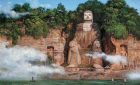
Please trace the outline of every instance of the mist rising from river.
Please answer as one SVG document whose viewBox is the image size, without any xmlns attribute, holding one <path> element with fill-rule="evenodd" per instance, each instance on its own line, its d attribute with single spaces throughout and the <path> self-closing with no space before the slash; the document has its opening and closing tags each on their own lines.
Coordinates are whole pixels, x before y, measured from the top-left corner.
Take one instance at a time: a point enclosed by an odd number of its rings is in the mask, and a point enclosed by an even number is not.
<svg viewBox="0 0 140 85">
<path fill-rule="evenodd" d="M 118 63 L 127 64 L 127 60 L 126 56 L 116 55 L 108 55 L 102 52 L 89 52 L 85 54 L 86 56 L 91 57 L 94 59 L 95 58 L 101 58 L 106 61 L 110 62 L 111 64 Z"/>
<path fill-rule="evenodd" d="M 64 73 L 64 69 L 60 67 L 58 67 L 54 65 L 49 64 L 45 65 L 45 63 L 48 63 L 48 60 L 46 55 L 37 50 L 33 48 L 26 47 L 16 46 L 10 48 L 6 48 L 6 44 L 2 43 L 4 44 L 0 44 L 3 46 L 0 46 L 0 61 L 1 59 L 0 64 L 0 79 L 13 80 L 29 80 L 33 77 L 37 79 L 40 79 L 45 76 L 55 73 L 62 74 Z"/>
</svg>

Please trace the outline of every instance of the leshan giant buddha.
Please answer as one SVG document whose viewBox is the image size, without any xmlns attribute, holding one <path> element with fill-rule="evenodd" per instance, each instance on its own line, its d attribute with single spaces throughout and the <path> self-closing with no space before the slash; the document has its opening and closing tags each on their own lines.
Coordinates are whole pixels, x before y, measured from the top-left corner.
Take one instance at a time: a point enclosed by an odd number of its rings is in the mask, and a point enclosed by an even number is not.
<svg viewBox="0 0 140 85">
<path fill-rule="evenodd" d="M 69 46 L 70 48 L 68 54 L 68 65 L 69 63 L 68 67 L 78 67 L 84 64 L 86 64 L 87 60 L 83 59 L 85 58 L 89 58 L 82 54 L 84 53 L 84 52 L 91 51 L 101 51 L 101 49 L 99 39 L 99 35 L 97 29 L 95 25 L 93 25 L 93 15 L 91 11 L 85 11 L 84 14 L 84 23 L 82 23 L 78 24 L 78 25 L 76 29 L 76 33 L 74 38 L 71 42 L 70 40 Z M 83 53 L 83 49 L 84 51 Z"/>
<path fill-rule="evenodd" d="M 96 28 L 98 28 L 96 24 L 93 23 L 93 16 L 92 11 L 88 11 L 90 10 L 84 12 L 84 22 L 79 24 L 78 23 L 76 34 L 76 36 L 78 44 L 80 44 L 81 48 L 82 48 L 86 49 L 90 47 L 91 49 L 92 47 L 92 51 L 101 51 L 101 48 L 99 40 L 99 34 L 100 34 L 98 29 Z"/>
</svg>

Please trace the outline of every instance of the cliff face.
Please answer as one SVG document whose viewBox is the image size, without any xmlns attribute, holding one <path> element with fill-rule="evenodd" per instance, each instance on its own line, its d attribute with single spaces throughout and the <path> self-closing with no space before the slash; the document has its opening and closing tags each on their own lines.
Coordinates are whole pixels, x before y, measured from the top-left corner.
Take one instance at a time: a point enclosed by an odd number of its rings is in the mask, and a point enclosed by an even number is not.
<svg viewBox="0 0 140 85">
<path fill-rule="evenodd" d="M 65 40 L 63 36 L 62 34 L 61 36 L 61 30 L 56 29 L 52 29 L 52 31 L 51 29 L 47 37 L 45 38 L 41 37 L 38 39 L 34 39 L 33 37 L 25 35 L 21 37 L 19 37 L 19 38 L 16 45 L 25 46 L 31 47 L 36 49 L 39 50 L 45 54 L 49 55 L 48 56 L 52 61 L 53 62 L 59 65 L 64 63 L 64 52 Z M 12 45 L 12 40 L 10 40 L 5 36 L 0 36 L 0 42 L 8 42 L 8 45 L 9 47 L 14 45 Z"/>
<path fill-rule="evenodd" d="M 8 47 L 11 47 L 12 45 L 12 40 L 7 38 L 6 36 L 0 36 L 0 43 L 6 42 Z"/>
<path fill-rule="evenodd" d="M 127 56 L 129 65 L 131 67 L 135 67 L 139 66 L 140 62 L 139 64 L 140 56 L 140 40 L 138 40 L 134 37 L 131 35 L 129 35 L 126 39 L 120 40 L 113 38 L 111 38 L 111 40 L 113 44 L 115 47 L 115 53 L 118 54 L 125 56 Z"/>
<path fill-rule="evenodd" d="M 27 35 L 20 37 L 17 42 L 17 45 L 24 46 L 26 46 L 34 48 L 39 50 L 43 52 L 44 53 L 46 53 L 46 49 L 47 51 L 46 46 L 46 38 L 44 38 L 34 39 L 33 37 L 29 36 L 25 36 Z M 1 42 L 8 42 L 8 46 L 10 47 L 14 45 L 12 45 L 12 40 L 9 39 L 5 36 L 1 36 L 0 39 Z"/>
<path fill-rule="evenodd" d="M 49 33 L 47 38 L 43 38 L 35 39 L 34 38 L 30 36 L 26 36 L 20 37 L 17 43 L 17 45 L 26 46 L 32 47 L 37 49 L 41 51 L 49 56 L 55 60 L 53 62 L 57 63 L 59 65 L 63 63 L 64 63 L 64 49 L 66 40 L 65 39 L 61 31 L 62 30 L 58 30 L 54 29 L 56 30 L 50 30 L 50 33 Z M 130 68 L 134 68 L 140 66 L 140 62 L 139 64 L 140 58 L 140 40 L 138 40 L 134 37 L 130 35 L 129 34 L 128 38 L 124 39 L 119 39 L 119 40 L 112 37 L 107 39 L 109 40 L 105 42 L 104 43 L 106 47 L 104 48 L 109 50 L 109 51 L 107 51 L 110 55 L 110 53 L 117 54 L 124 56 L 127 56 L 128 60 L 128 65 Z M 94 33 L 97 33 L 93 31 L 90 31 L 88 35 L 88 32 L 85 33 L 85 37 L 83 37 L 83 32 L 81 31 L 77 31 L 76 34 L 78 44 L 80 45 L 79 52 L 81 59 L 81 65 L 79 66 L 85 67 L 92 66 L 96 64 L 102 65 L 103 64 L 102 59 L 92 59 L 84 55 L 90 50 L 92 50 L 92 49 L 89 49 L 87 43 L 90 45 L 94 45 L 91 42 L 95 40 L 96 40 L 96 35 Z M 12 41 L 7 39 L 7 37 L 5 36 L 1 36 L 0 39 L 0 41 L 4 41 L 9 42 L 9 46 L 12 46 Z M 94 34 L 91 39 L 90 37 L 92 34 L 92 32 Z M 117 67 L 117 65 L 113 65 L 113 67 Z M 110 51 L 111 50 L 112 48 L 112 51 Z M 91 35 L 90 34 L 91 32 Z M 109 45 L 111 46 L 108 46 Z"/>
<path fill-rule="evenodd" d="M 111 43 L 111 39 L 110 36 L 107 35 L 106 34 L 102 40 L 103 52 L 105 52 L 107 54 L 114 53 L 115 52 L 115 48 L 112 42 Z"/>
<path fill-rule="evenodd" d="M 46 50 L 48 55 L 53 61 L 55 63 L 58 65 L 60 65 L 64 63 L 64 50 L 65 42 L 66 42 L 63 34 L 61 30 L 57 29 L 54 29 L 50 30 L 50 31 L 46 39 L 46 44 L 47 48 L 46 46 L 47 50 Z"/>
<path fill-rule="evenodd" d="M 17 41 L 17 45 L 25 46 L 32 47 L 41 51 L 44 53 L 46 53 L 46 49 L 47 51 L 46 46 L 46 39 L 42 37 L 43 38 L 35 39 L 33 37 L 29 36 L 25 36 L 27 35 L 24 36 L 19 38 L 18 43 Z"/>
<path fill-rule="evenodd" d="M 24 35 L 25 34 L 24 31 L 26 30 L 21 30 L 23 34 L 23 36 L 18 39 L 17 45 L 26 46 L 32 47 L 39 50 L 48 55 L 48 56 L 55 64 L 60 65 L 64 63 L 64 59 L 66 60 L 65 62 L 72 65 L 69 66 L 82 67 L 87 67 L 91 66 L 96 68 L 101 67 L 103 67 L 103 64 L 105 64 L 100 56 L 96 56 L 101 58 L 92 59 L 91 57 L 84 55 L 90 51 L 93 52 L 104 52 L 108 54 L 113 54 L 118 55 L 127 56 L 128 62 L 128 66 L 131 67 L 136 67 L 140 65 L 139 60 L 140 62 L 140 40 L 137 40 L 134 36 L 130 35 L 125 39 L 116 39 L 107 35 L 104 35 L 104 38 L 101 42 L 100 37 L 101 34 L 100 34 L 98 26 L 94 23 L 93 22 L 93 16 L 91 11 L 86 11 L 84 17 L 85 21 L 84 19 L 83 23 L 78 24 L 76 28 L 76 33 L 75 31 L 72 33 L 65 33 L 61 31 L 63 30 L 57 29 L 50 29 L 48 34 L 47 38 L 44 38 L 42 37 L 38 39 L 34 39 L 34 38 L 30 36 Z M 0 39 L 0 41 L 7 41 L 9 42 L 9 46 L 12 46 L 12 41 L 7 39 L 7 37 L 5 36 L 1 36 Z M 111 66 L 115 68 L 119 67 L 118 63 Z M 102 43 L 103 45 L 99 44 Z M 74 27 L 69 27 L 72 28 Z"/>
</svg>

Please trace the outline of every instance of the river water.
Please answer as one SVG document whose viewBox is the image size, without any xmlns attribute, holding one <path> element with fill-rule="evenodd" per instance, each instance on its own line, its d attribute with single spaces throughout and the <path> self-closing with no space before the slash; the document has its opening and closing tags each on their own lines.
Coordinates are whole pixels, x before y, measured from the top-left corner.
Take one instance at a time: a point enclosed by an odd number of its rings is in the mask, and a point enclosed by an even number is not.
<svg viewBox="0 0 140 85">
<path fill-rule="evenodd" d="M 136 80 L 134 81 L 130 80 L 132 81 L 128 81 L 124 82 L 123 80 L 116 80 L 112 81 L 108 80 L 40 80 L 36 81 L 33 81 L 35 82 L 29 81 L 0 81 L 0 85 L 140 85 L 140 81 Z"/>
</svg>

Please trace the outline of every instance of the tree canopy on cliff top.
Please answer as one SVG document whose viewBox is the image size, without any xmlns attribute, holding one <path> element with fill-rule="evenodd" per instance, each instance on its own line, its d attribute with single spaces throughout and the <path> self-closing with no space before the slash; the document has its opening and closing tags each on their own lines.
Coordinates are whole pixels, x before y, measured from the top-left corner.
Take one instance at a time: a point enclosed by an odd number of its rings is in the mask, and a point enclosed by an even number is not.
<svg viewBox="0 0 140 85">
<path fill-rule="evenodd" d="M 82 22 L 83 18 L 83 12 L 87 10 L 91 10 L 93 12 L 94 16 L 94 22 L 95 22 L 99 25 L 100 29 L 100 30 L 104 30 L 104 32 L 115 37 L 119 39 L 124 38 L 125 38 L 129 35 L 127 34 L 132 34 L 136 36 L 138 38 L 140 38 L 140 17 L 136 9 L 130 7 L 126 4 L 125 0 L 107 0 L 109 1 L 105 4 L 104 4 L 97 0 L 89 0 L 84 3 L 79 4 L 76 10 L 72 11 L 67 11 L 64 6 L 60 2 L 56 8 L 52 9 L 46 9 L 42 7 L 35 8 L 31 8 L 30 5 L 31 4 L 26 3 L 22 5 L 16 4 L 14 6 L 12 10 L 18 13 L 29 12 L 29 14 L 25 16 L 19 18 L 15 18 L 7 17 L 7 15 L 3 13 L 0 14 L 0 34 L 4 34 L 9 36 L 10 37 L 14 40 L 17 40 L 19 35 L 20 37 L 21 35 L 20 30 L 23 28 L 25 28 L 25 34 L 32 36 L 36 38 L 41 36 L 46 37 L 49 29 L 53 28 L 57 28 L 57 29 L 61 28 L 66 27 L 69 22 L 73 22 L 78 23 Z M 22 22 L 22 25 L 17 24 L 17 20 L 18 21 Z M 12 28 L 12 32 L 11 30 Z"/>
<path fill-rule="evenodd" d="M 138 18 L 139 16 L 137 12 L 134 8 L 130 8 L 126 3 L 124 0 L 107 0 L 109 1 L 105 4 L 104 13 L 105 17 L 104 15 L 103 28 L 103 30 L 104 28 L 106 32 L 110 34 L 115 36 L 117 38 L 126 38 L 128 34 L 132 34 L 136 35 L 136 37 L 140 36 L 140 35 L 137 34 L 137 32 L 139 29 L 139 27 L 137 27 L 139 23 L 136 22 L 139 21 Z"/>
</svg>

